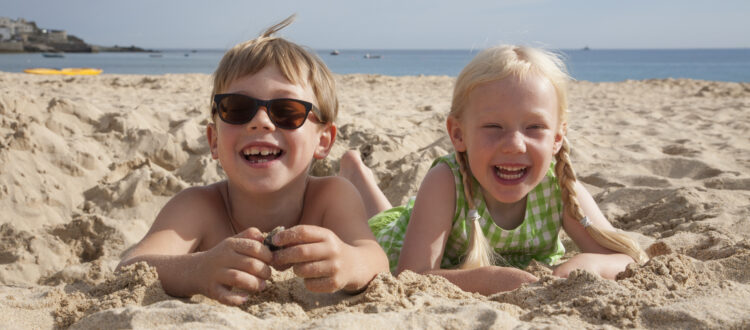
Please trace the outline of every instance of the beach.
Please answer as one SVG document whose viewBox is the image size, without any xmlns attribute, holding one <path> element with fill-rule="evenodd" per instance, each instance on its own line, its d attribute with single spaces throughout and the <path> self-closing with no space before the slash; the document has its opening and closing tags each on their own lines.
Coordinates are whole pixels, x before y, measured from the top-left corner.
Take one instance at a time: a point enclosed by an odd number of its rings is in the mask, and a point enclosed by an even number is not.
<svg viewBox="0 0 750 330">
<path fill-rule="evenodd" d="M 583 271 L 574 271 L 568 279 L 556 278 L 544 265 L 529 266 L 540 281 L 509 292 L 486 296 L 464 292 L 440 277 L 404 272 L 397 277 L 380 273 L 362 294 L 311 294 L 291 272 L 275 272 L 269 286 L 240 307 L 227 307 L 205 297 L 175 298 L 164 294 L 154 270 L 141 263 L 113 272 L 123 252 L 141 239 L 164 204 L 181 189 L 223 180 L 223 171 L 209 153 L 204 130 L 209 120 L 210 76 L 205 74 L 61 76 L 40 76 L 0 72 L 0 329 L 93 328 L 251 328 L 284 329 L 309 328 L 697 328 L 750 329 L 750 84 L 681 79 L 610 82 L 573 82 L 569 89 L 570 119 L 568 130 L 575 170 L 613 226 L 631 232 L 652 257 L 646 265 L 630 265 L 614 282 Z M 455 78 L 447 76 L 394 76 L 351 74 L 336 76 L 340 104 L 337 139 L 329 157 L 312 165 L 313 175 L 336 175 L 339 157 L 348 149 L 359 149 L 392 204 L 402 204 L 414 195 L 433 160 L 453 150 L 444 128 Z M 567 258 L 577 253 L 575 245 L 564 236 Z"/>
</svg>

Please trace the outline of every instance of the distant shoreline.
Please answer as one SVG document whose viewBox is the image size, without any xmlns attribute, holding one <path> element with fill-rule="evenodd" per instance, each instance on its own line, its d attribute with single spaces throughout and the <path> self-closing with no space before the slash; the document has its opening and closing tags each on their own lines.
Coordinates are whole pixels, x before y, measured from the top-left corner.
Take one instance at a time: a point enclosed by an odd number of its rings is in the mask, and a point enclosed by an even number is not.
<svg viewBox="0 0 750 330">
<path fill-rule="evenodd" d="M 160 51 L 133 46 L 124 47 L 116 46 L 98 46 L 96 45 L 67 43 L 65 44 L 45 44 L 35 43 L 33 44 L 17 42 L 0 42 L 0 54 L 22 54 L 45 53 L 88 53 L 111 52 L 138 52 L 149 53 L 158 52 Z"/>
<path fill-rule="evenodd" d="M 750 49 L 654 50 L 605 50 L 593 49 L 588 51 L 578 50 L 558 50 L 574 79 L 595 82 L 673 78 L 734 82 L 750 82 Z M 213 73 L 225 52 L 223 49 L 153 49 L 154 53 L 142 52 L 110 52 L 67 54 L 62 58 L 48 58 L 38 54 L 16 54 L 0 55 L 0 71 L 19 72 L 32 67 L 90 67 L 102 69 L 104 73 L 143 74 Z M 367 49 L 360 50 L 340 49 L 338 55 L 331 55 L 329 49 L 314 49 L 318 55 L 334 73 L 344 74 L 355 73 L 395 76 L 424 75 L 430 76 L 441 75 L 456 76 L 479 50 L 389 50 Z M 366 59 L 362 56 L 368 53 L 382 56 L 378 59 Z"/>
</svg>

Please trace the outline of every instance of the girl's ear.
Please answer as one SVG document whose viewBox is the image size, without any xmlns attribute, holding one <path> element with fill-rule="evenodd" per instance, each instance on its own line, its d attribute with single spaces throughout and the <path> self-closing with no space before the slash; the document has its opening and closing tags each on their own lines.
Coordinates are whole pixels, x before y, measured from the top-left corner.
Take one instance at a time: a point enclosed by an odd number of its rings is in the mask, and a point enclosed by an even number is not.
<svg viewBox="0 0 750 330">
<path fill-rule="evenodd" d="M 448 116 L 446 123 L 448 133 L 455 150 L 458 152 L 466 152 L 466 146 L 463 137 L 463 131 L 461 127 L 460 122 L 456 118 L 452 116 Z"/>
<path fill-rule="evenodd" d="M 564 138 L 567 133 L 567 124 L 568 123 L 564 122 L 560 125 L 560 127 L 555 134 L 553 148 L 553 154 L 555 155 L 558 153 L 561 148 L 563 141 Z"/>
<path fill-rule="evenodd" d="M 217 129 L 215 125 L 215 123 L 209 123 L 206 127 L 206 134 L 210 149 L 212 158 L 214 159 L 218 159 L 218 148 L 217 139 L 218 141 L 217 134 Z"/>
<path fill-rule="evenodd" d="M 326 157 L 329 153 L 335 141 L 337 131 L 337 127 L 332 123 L 327 123 L 320 134 L 318 146 L 317 146 L 313 156 L 316 159 L 322 159 Z"/>
</svg>

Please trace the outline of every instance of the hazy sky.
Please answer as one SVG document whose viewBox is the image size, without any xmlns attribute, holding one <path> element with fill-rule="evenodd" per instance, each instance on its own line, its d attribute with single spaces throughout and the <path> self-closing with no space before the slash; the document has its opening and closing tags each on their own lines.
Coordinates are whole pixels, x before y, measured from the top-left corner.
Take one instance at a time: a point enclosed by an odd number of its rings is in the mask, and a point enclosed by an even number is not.
<svg viewBox="0 0 750 330">
<path fill-rule="evenodd" d="M 482 48 L 502 43 L 519 43 L 561 49 L 580 48 L 587 45 L 596 48 L 750 48 L 750 0 L 664 0 L 585 0 L 494 0 L 464 1 L 432 0 L 428 1 L 386 0 L 357 1 L 353 0 L 264 1 L 136 0 L 112 1 L 98 0 L 1 0 L 0 16 L 33 20 L 41 28 L 62 29 L 96 45 L 134 45 L 147 48 L 227 48 L 238 42 L 255 37 L 267 27 L 293 13 L 298 13 L 296 23 L 281 31 L 281 35 L 295 42 L 316 49 L 385 49 L 459 49 Z"/>
</svg>

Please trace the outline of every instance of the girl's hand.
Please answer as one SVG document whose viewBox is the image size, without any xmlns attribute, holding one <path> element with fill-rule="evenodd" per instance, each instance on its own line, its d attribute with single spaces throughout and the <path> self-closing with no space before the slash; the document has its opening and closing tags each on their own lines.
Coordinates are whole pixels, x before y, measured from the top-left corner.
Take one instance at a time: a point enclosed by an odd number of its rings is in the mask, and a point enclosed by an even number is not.
<svg viewBox="0 0 750 330">
<path fill-rule="evenodd" d="M 563 263 L 557 266 L 554 270 L 553 275 L 560 277 L 567 278 L 570 272 L 576 269 L 583 269 L 593 273 L 598 274 L 604 278 L 614 280 L 617 274 L 625 270 L 628 264 L 635 262 L 632 258 L 625 254 L 617 253 L 606 254 L 590 253 L 580 253 Z"/>
<path fill-rule="evenodd" d="M 266 246 L 262 244 L 263 236 L 257 228 L 250 228 L 232 237 L 228 237 L 209 250 L 195 254 L 198 262 L 193 281 L 201 294 L 229 305 L 239 305 L 247 300 L 247 293 L 240 292 L 231 290 L 235 288 L 252 292 L 262 291 L 266 286 L 266 279 L 270 278 L 271 272 L 269 265 L 272 259 L 272 253 Z"/>
<path fill-rule="evenodd" d="M 337 235 L 327 228 L 309 225 L 299 225 L 280 232 L 273 237 L 273 244 L 282 248 L 274 253 L 273 266 L 277 269 L 285 269 L 292 266 L 295 274 L 303 279 L 307 289 L 314 292 L 333 292 L 343 289 L 354 290 L 358 289 L 358 285 L 350 283 L 354 272 L 349 266 L 355 264 L 356 260 L 352 260 L 350 251 L 352 247 L 341 240 Z"/>
</svg>

